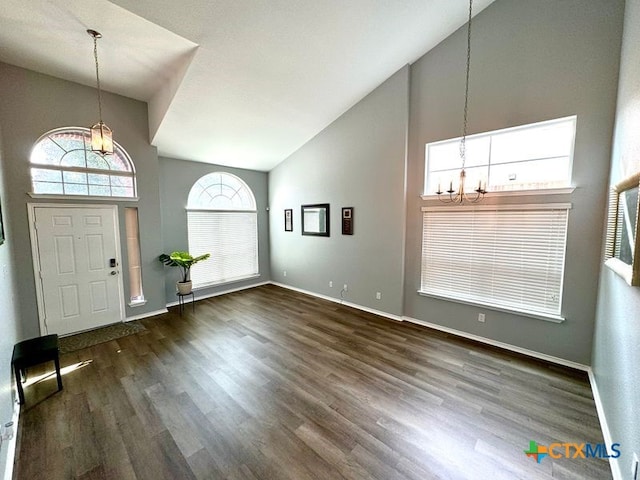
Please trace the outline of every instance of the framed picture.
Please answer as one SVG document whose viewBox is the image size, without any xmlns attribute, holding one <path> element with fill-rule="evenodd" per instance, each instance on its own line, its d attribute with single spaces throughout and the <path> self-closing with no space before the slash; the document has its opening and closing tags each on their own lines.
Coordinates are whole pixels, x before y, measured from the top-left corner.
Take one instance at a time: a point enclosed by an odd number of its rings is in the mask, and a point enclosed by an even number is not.
<svg viewBox="0 0 640 480">
<path fill-rule="evenodd" d="M 291 209 L 285 209 L 284 212 L 284 230 L 287 232 L 292 232 L 293 230 L 293 210 Z"/>
<path fill-rule="evenodd" d="M 4 238 L 5 239 L 3 226 L 2 211 L 1 204 L 0 207 L 0 244 L 1 246 L 4 242 Z"/>
<path fill-rule="evenodd" d="M 353 215 L 354 207 L 342 207 L 342 235 L 353 235 Z"/>
<path fill-rule="evenodd" d="M 311 205 L 301 205 L 301 213 L 302 235 L 319 236 L 330 237 L 330 204 L 313 204 Z"/>
</svg>

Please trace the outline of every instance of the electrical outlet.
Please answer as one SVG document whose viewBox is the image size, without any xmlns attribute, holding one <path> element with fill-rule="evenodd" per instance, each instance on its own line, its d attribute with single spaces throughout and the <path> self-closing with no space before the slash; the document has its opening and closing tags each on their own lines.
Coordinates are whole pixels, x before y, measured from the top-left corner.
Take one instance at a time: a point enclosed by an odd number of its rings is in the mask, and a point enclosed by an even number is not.
<svg viewBox="0 0 640 480">
<path fill-rule="evenodd" d="M 634 480 L 640 480 L 638 477 L 639 471 L 639 461 L 637 453 L 634 453 L 632 462 L 631 473 L 632 474 L 631 479 Z"/>
<path fill-rule="evenodd" d="M 343 285 L 343 289 L 346 293 L 348 290 L 348 285 L 346 284 Z"/>
<path fill-rule="evenodd" d="M 376 299 L 379 300 L 381 299 L 381 292 L 376 292 Z"/>
<path fill-rule="evenodd" d="M 286 277 L 287 276 L 287 272 L 285 269 L 283 272 L 283 276 Z"/>
<path fill-rule="evenodd" d="M 333 287 L 333 282 L 331 281 L 329 281 L 329 287 Z"/>
<path fill-rule="evenodd" d="M 478 316 L 478 321 L 484 323 L 485 321 L 485 314 L 483 313 L 479 313 Z"/>
</svg>

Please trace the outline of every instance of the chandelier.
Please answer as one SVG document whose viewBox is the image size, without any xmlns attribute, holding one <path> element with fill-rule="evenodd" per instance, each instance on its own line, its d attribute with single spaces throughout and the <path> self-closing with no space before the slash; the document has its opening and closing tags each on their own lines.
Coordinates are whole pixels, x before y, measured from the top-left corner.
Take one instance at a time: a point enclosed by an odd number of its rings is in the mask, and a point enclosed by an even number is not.
<svg viewBox="0 0 640 480">
<path fill-rule="evenodd" d="M 113 146 L 112 131 L 102 120 L 102 102 L 99 72 L 99 67 L 97 49 L 97 39 L 101 38 L 102 34 L 92 29 L 88 29 L 87 32 L 93 39 L 94 49 L 94 55 L 96 74 L 98 98 L 98 102 L 99 122 L 95 124 L 91 127 L 91 150 L 102 155 L 106 155 L 113 154 Z"/>
<path fill-rule="evenodd" d="M 465 189 L 466 171 L 465 172 L 466 152 L 466 141 L 468 126 L 468 108 L 469 86 L 469 80 L 471 53 L 471 34 L 472 10 L 473 0 L 469 0 L 469 10 L 467 34 L 467 51 L 466 66 L 465 95 L 463 121 L 463 134 L 460 143 L 459 151 L 462 163 L 459 178 L 459 183 L 456 190 L 454 190 L 453 181 L 450 182 L 448 190 L 442 191 L 440 184 L 436 193 L 440 201 L 444 203 L 457 203 L 461 204 L 465 202 L 476 203 L 482 200 L 487 192 L 486 185 L 481 181 L 478 182 L 477 188 L 468 193 Z"/>
</svg>

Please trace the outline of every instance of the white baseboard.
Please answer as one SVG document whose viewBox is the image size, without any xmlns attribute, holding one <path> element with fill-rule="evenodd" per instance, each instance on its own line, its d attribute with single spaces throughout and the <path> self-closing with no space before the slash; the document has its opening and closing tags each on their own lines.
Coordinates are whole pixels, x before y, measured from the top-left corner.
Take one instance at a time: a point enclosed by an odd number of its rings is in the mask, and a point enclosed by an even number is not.
<svg viewBox="0 0 640 480">
<path fill-rule="evenodd" d="M 277 282 L 270 282 L 271 284 L 344 305 L 371 313 L 397 321 L 405 321 L 473 340 L 546 361 L 587 372 L 591 369 L 589 366 L 531 350 L 465 332 L 436 324 L 405 316 L 399 316 L 380 311 L 342 300 Z"/>
<path fill-rule="evenodd" d="M 157 310 L 152 312 L 142 313 L 144 314 L 136 315 L 131 317 L 127 317 L 124 321 L 124 322 L 128 322 L 141 319 L 150 317 L 162 314 L 167 313 L 167 309 L 165 308 L 163 309 Z"/>
<path fill-rule="evenodd" d="M 590 367 L 586 365 L 546 354 L 487 338 L 451 328 L 409 317 L 404 316 L 403 320 L 447 333 L 476 341 L 501 348 L 552 363 L 568 367 L 587 372 L 589 371 Z"/>
<path fill-rule="evenodd" d="M 13 477 L 13 470 L 16 451 L 18 432 L 18 426 L 20 415 L 20 405 L 16 402 L 14 405 L 14 409 L 12 421 L 14 422 L 13 428 L 14 432 L 13 438 L 7 441 L 7 455 L 5 468 L 3 480 L 11 480 Z M 5 442 L 2 442 L 2 447 L 5 448 Z"/>
<path fill-rule="evenodd" d="M 615 443 L 612 436 L 607 422 L 604 408 L 594 374 L 592 368 L 588 368 L 588 374 L 596 408 L 602 431 L 605 444 L 609 446 Z M 613 458 L 609 458 L 609 462 L 612 474 L 614 480 L 623 480 L 623 476 L 620 467 L 619 461 Z"/>
<path fill-rule="evenodd" d="M 270 284 L 312 296 L 347 306 L 370 313 L 387 318 L 397 321 L 402 321 L 402 317 L 382 311 L 346 301 L 342 299 L 328 296 L 295 287 L 277 282 L 271 281 Z"/>
<path fill-rule="evenodd" d="M 226 294 L 244 290 L 261 286 L 272 283 L 268 281 L 258 283 L 241 287 L 234 288 L 200 296 L 196 295 L 194 301 L 197 301 Z M 166 304 L 167 307 L 175 306 L 179 303 L 177 300 Z"/>
</svg>

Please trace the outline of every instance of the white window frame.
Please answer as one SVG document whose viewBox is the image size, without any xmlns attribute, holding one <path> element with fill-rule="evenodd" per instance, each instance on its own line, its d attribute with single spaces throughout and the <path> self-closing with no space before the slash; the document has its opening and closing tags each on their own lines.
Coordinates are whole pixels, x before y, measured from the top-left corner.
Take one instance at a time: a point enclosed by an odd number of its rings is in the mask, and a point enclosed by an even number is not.
<svg viewBox="0 0 640 480">
<path fill-rule="evenodd" d="M 118 143 L 114 142 L 114 154 L 127 165 L 125 170 L 117 170 L 106 168 L 94 168 L 86 166 L 86 156 L 90 149 L 90 129 L 85 127 L 63 127 L 51 130 L 42 135 L 34 144 L 30 158 L 30 171 L 32 190 L 29 195 L 34 198 L 45 198 L 106 199 L 110 200 L 115 199 L 130 201 L 137 201 L 137 186 L 135 166 L 128 153 Z M 42 142 L 48 139 L 54 143 L 57 143 L 50 137 L 63 134 L 82 136 L 84 140 L 85 167 L 60 165 L 65 155 L 81 149 L 66 150 L 60 145 L 61 153 L 58 164 L 38 162 L 34 155 L 35 148 Z M 104 184 L 91 184 L 88 179 L 91 174 L 104 176 L 128 178 L 132 179 L 132 195 L 121 196 L 113 194 L 111 180 L 108 185 Z M 55 171 L 60 172 L 60 181 L 35 180 L 32 169 Z M 35 183 L 47 183 L 61 185 L 62 193 L 54 193 L 36 192 Z M 65 182 L 65 172 L 83 174 L 86 182 Z M 73 184 L 86 186 L 87 193 L 69 193 L 64 186 Z M 99 195 L 91 193 L 91 186 L 109 187 L 110 195 Z"/>
<path fill-rule="evenodd" d="M 259 272 L 257 211 L 255 197 L 250 187 L 240 178 L 230 173 L 218 171 L 200 177 L 192 186 L 187 207 L 187 217 L 189 252 L 195 256 L 207 253 L 211 253 L 211 258 L 192 267 L 191 274 L 194 289 L 200 289 L 237 282 L 259 277 Z M 218 271 L 214 280 L 200 281 L 199 277 L 212 278 L 212 269 L 216 269 L 223 265 L 228 265 L 231 271 L 238 266 L 228 264 L 228 252 L 223 250 L 234 245 L 238 247 L 237 241 L 229 237 L 223 240 L 222 251 L 218 251 L 213 244 L 196 234 L 196 227 L 213 228 L 217 225 L 224 229 L 225 223 L 230 226 L 236 221 L 236 228 L 250 229 L 251 240 L 256 240 L 248 246 L 244 244 L 245 254 L 249 255 L 250 265 L 245 265 L 247 270 L 238 275 L 231 275 Z M 239 187 L 234 189 L 224 182 L 207 184 L 209 179 L 213 179 L 217 175 L 231 179 Z M 226 199 L 234 206 L 230 207 L 218 208 L 216 200 L 220 198 Z M 202 195 L 209 188 L 216 191 L 210 195 Z M 242 196 L 246 201 L 237 202 Z M 206 268 L 206 275 L 202 273 Z M 231 193 L 230 197 L 225 192 Z"/>
<path fill-rule="evenodd" d="M 488 195 L 493 196 L 509 196 L 531 194 L 564 194 L 571 193 L 576 189 L 571 183 L 573 164 L 575 145 L 575 137 L 577 121 L 577 116 L 575 115 L 555 119 L 486 132 L 466 136 L 468 141 L 481 138 L 489 138 L 491 142 L 492 137 L 509 133 L 569 122 L 572 127 L 572 134 L 566 185 L 550 188 L 524 189 L 519 189 L 491 191 L 491 150 L 489 147 L 489 155 L 486 162 L 488 174 L 487 185 Z M 440 146 L 444 144 L 460 144 L 461 137 L 433 142 L 431 142 L 425 145 L 425 164 L 424 179 L 422 199 L 427 200 L 439 198 L 435 191 L 428 191 L 430 170 L 429 157 L 429 151 L 430 147 Z M 475 185 L 468 185 L 467 189 L 473 187 Z M 458 181 L 454 179 L 454 184 Z"/>
<path fill-rule="evenodd" d="M 568 215 L 572 204 L 566 203 L 548 203 L 540 204 L 462 206 L 450 207 L 423 207 L 423 241 L 421 258 L 422 262 L 421 273 L 421 286 L 417 293 L 421 295 L 439 298 L 460 303 L 475 305 L 494 310 L 516 313 L 520 315 L 546 320 L 557 323 L 563 322 L 565 318 L 561 315 L 568 225 Z M 455 293 L 455 287 L 446 288 L 440 285 L 425 285 L 431 273 L 427 271 L 430 265 L 428 249 L 428 222 L 434 217 L 428 218 L 429 214 L 445 214 L 449 218 L 459 214 L 467 214 L 477 212 L 487 212 L 552 211 L 566 211 L 562 243 L 555 255 L 561 254 L 559 266 L 560 271 L 557 310 L 553 311 L 533 308 L 529 306 L 519 307 L 500 301 L 499 294 L 496 299 L 489 296 L 481 299 L 482 295 L 476 292 L 469 294 L 464 293 L 466 279 L 461 267 L 456 267 L 454 276 L 461 284 L 461 288 Z M 464 232 L 461 237 L 451 238 L 449 244 L 456 242 L 472 242 L 474 238 L 474 224 L 468 232 Z M 471 266 L 471 275 L 476 275 L 480 278 L 493 275 L 499 279 L 499 272 L 495 272 L 490 275 L 486 272 L 476 270 L 473 259 L 467 260 Z M 434 254 L 440 258 L 436 263 L 444 259 L 449 254 L 441 250 Z M 487 231 L 483 225 L 478 231 L 480 238 Z M 495 248 L 495 242 L 489 249 Z M 490 230 L 492 225 L 485 225 Z M 557 259 L 554 267 L 558 267 Z M 514 258 L 513 265 L 518 262 Z M 469 214 L 463 218 L 467 220 Z M 492 220 L 487 216 L 488 221 Z M 435 284 L 439 282 L 434 280 Z"/>
<path fill-rule="evenodd" d="M 139 225 L 138 208 L 134 207 L 124 207 L 125 227 L 127 250 L 129 289 L 129 307 L 135 307 L 146 304 L 143 288 L 142 275 L 141 256 L 139 234 Z"/>
</svg>

